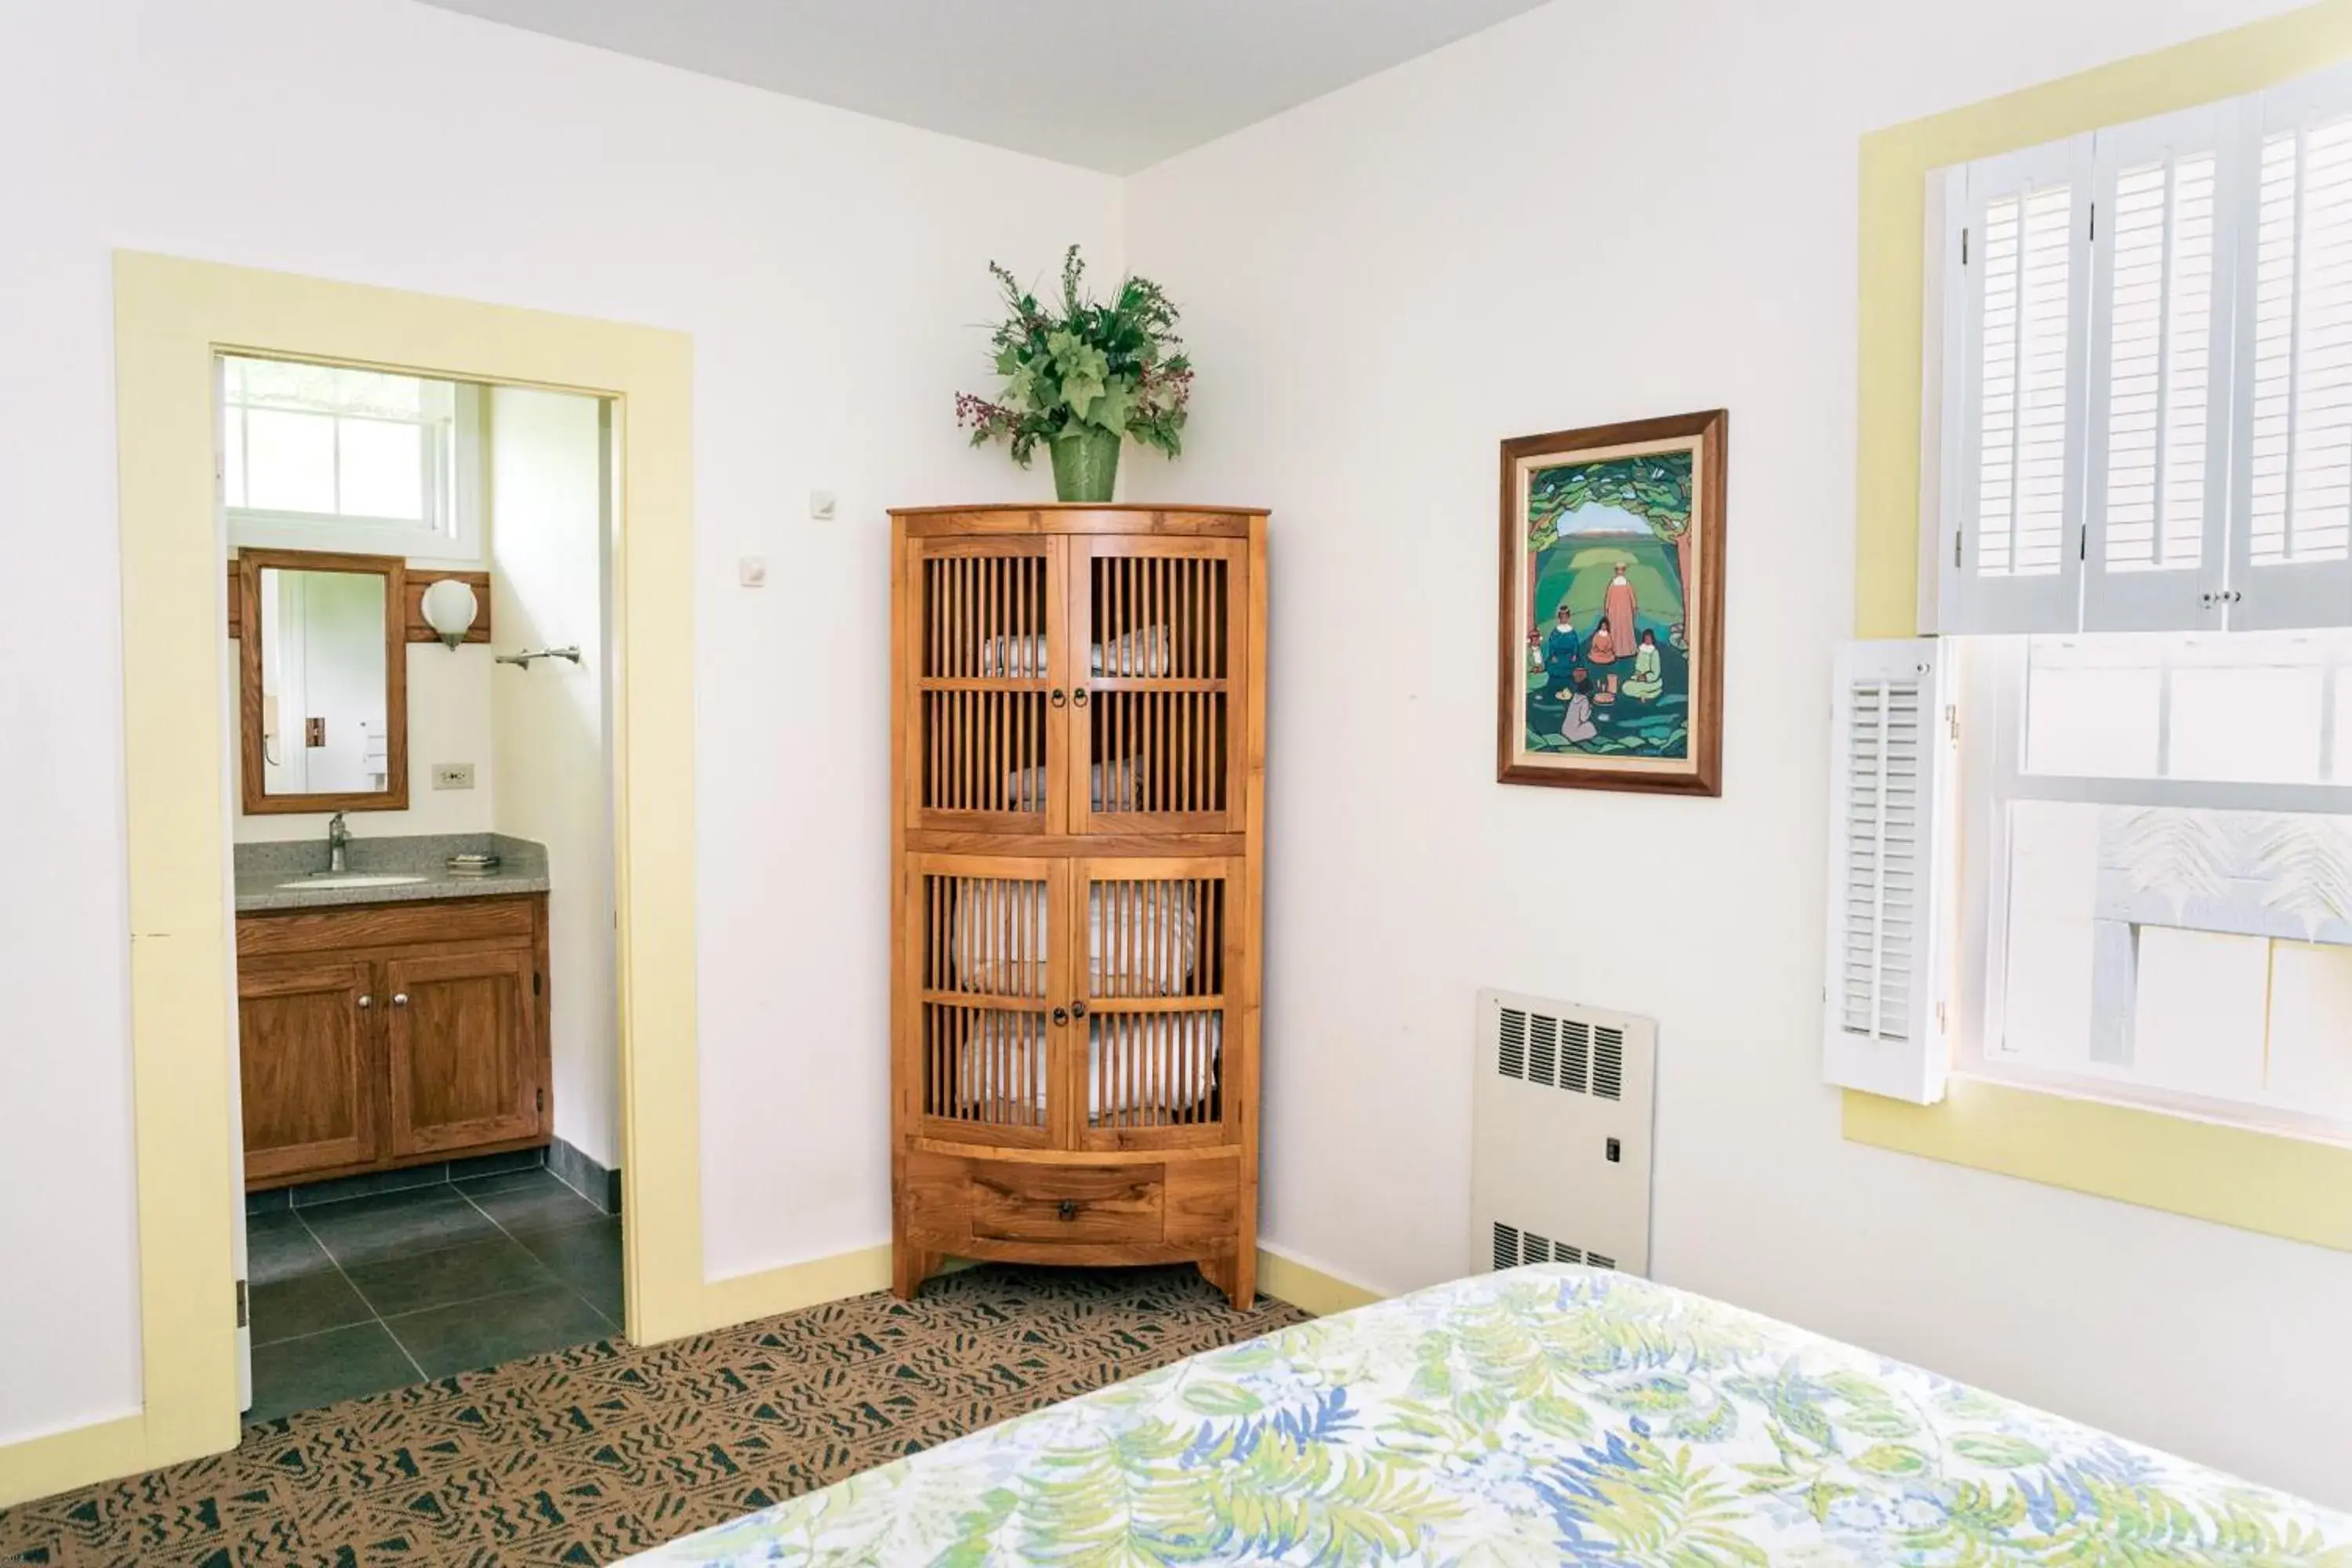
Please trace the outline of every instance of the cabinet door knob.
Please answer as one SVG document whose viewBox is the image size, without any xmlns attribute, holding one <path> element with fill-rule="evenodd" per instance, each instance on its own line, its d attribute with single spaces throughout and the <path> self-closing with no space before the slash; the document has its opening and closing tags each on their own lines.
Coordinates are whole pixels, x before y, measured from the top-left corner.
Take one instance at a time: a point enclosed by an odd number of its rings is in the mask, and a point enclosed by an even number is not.
<svg viewBox="0 0 2352 1568">
<path fill-rule="evenodd" d="M 1066 1009 L 1058 1006 L 1053 1009 L 1051 1016 L 1052 1022 L 1057 1026 L 1066 1025 L 1069 1020 L 1069 1015 Z"/>
<path fill-rule="evenodd" d="M 1071 1199 L 1064 1199 L 1059 1202 L 1058 1209 L 1059 1218 L 1066 1222 L 1075 1220 L 1077 1205 L 1076 1201 Z"/>
<path fill-rule="evenodd" d="M 1082 1019 L 1087 1016 L 1087 1005 L 1084 1000 L 1075 1000 L 1070 1005 L 1070 1013 L 1073 1017 Z"/>
<path fill-rule="evenodd" d="M 1089 693 L 1087 689 L 1080 688 L 1072 689 L 1071 700 L 1076 707 L 1085 708 L 1089 701 Z"/>
<path fill-rule="evenodd" d="M 394 993 L 392 1000 L 394 1007 L 405 1007 L 410 1000 L 406 993 Z"/>
<path fill-rule="evenodd" d="M 1049 694 L 1049 700 L 1052 706 L 1058 709 L 1064 706 L 1067 700 L 1066 692 L 1059 689 L 1053 689 Z"/>
<path fill-rule="evenodd" d="M 362 994 L 358 996 L 356 1005 L 358 1008 L 364 1011 L 372 1008 L 373 999 L 371 994 Z"/>
</svg>

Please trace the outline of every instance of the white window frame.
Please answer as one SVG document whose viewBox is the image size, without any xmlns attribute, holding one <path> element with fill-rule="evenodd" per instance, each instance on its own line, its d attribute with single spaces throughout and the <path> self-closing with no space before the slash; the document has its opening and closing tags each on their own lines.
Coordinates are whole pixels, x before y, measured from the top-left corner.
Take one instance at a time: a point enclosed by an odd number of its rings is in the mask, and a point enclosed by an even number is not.
<svg viewBox="0 0 2352 1568">
<path fill-rule="evenodd" d="M 2251 559 L 2252 530 L 2235 529 L 2231 546 L 2231 625 L 2255 628 L 2352 624 L 2352 560 L 2257 565 Z M 2352 65 L 2286 84 L 2243 101 L 2242 181 L 2244 196 L 2242 223 L 2250 232 L 2255 228 L 2262 146 L 2267 137 L 2324 117 L 2352 112 Z M 2255 331 L 2249 330 L 2238 333 L 2237 384 L 2246 393 L 2233 403 L 2231 503 L 2233 518 L 2246 519 L 2252 512 L 2252 432 Z M 2252 321 L 2259 281 L 2255 266 L 2243 266 L 2239 276 L 2237 313 L 2242 321 Z"/>
<path fill-rule="evenodd" d="M 455 382 L 455 416 L 448 427 L 435 420 L 383 422 L 420 424 L 425 433 L 423 489 L 426 516 L 418 521 L 231 506 L 226 502 L 226 447 L 230 437 L 224 354 L 215 358 L 215 475 L 231 547 L 403 556 L 415 563 L 478 565 L 485 560 L 482 452 L 487 448 L 486 422 L 489 403 L 479 384 Z M 334 419 L 369 419 L 382 416 L 337 413 Z"/>
<path fill-rule="evenodd" d="M 1983 369 L 1974 351 L 1982 321 L 1982 242 L 1988 203 L 2026 189 L 2063 183 L 2073 191 L 2068 308 L 2071 340 L 2079 341 L 2088 314 L 2093 258 L 2088 238 L 2092 149 L 2089 138 L 2076 138 L 1936 172 L 1937 194 L 1930 205 L 1942 213 L 1946 228 L 1936 248 L 1940 262 L 1928 272 L 1937 296 L 1927 316 L 1939 323 L 1944 338 L 1937 360 L 1944 375 L 1932 423 L 1938 426 L 1935 450 L 1954 459 L 1939 465 L 1934 535 L 1939 540 L 1937 567 L 1948 552 L 1954 570 L 1943 574 L 1937 626 L 1990 634 L 2047 628 L 2070 615 L 2080 601 L 2081 542 L 2088 381 L 2084 355 L 2070 353 L 2065 398 L 2066 464 L 2062 486 L 2064 523 L 2057 573 L 2038 576 L 1981 577 L 1969 558 L 1979 523 L 1973 481 L 1980 469 Z"/>
<path fill-rule="evenodd" d="M 1963 844 L 1957 883 L 1945 902 L 1948 918 L 1956 919 L 1959 981 L 1950 1070 L 1966 1077 L 2305 1137 L 2352 1139 L 2352 1124 L 2244 1100 L 2216 1099 L 2135 1082 L 2120 1072 L 2112 1077 L 2067 1072 L 2007 1057 L 1997 1047 L 2006 1019 L 2010 859 L 2009 805 L 2021 802 L 2352 815 L 2352 784 L 2284 784 L 2231 781 L 2101 777 L 2027 773 L 2025 679 L 2029 638 L 1946 639 L 1958 657 L 1962 731 L 1957 791 Z M 2337 650 L 2326 664 L 2322 693 L 2324 777 L 2332 760 L 2326 747 L 2352 748 L 2352 736 L 2332 735 L 2336 682 L 2352 679 L 2352 650 Z"/>
<path fill-rule="evenodd" d="M 2261 145 L 2265 134 L 2352 110 L 2352 66 L 2346 65 L 2264 91 L 1930 172 L 1927 196 L 1918 605 L 1922 631 L 1950 635 L 2064 634 L 2081 631 L 2285 629 L 2352 625 L 2352 560 L 2253 567 L 2248 542 L 2253 333 L 2239 328 L 2252 317 Z M 2103 290 L 2111 274 L 2109 213 L 2116 168 L 2184 134 L 2218 149 L 2216 268 L 2228 277 L 2212 330 L 2216 363 L 2231 367 L 2208 410 L 2208 547 L 2197 574 L 2100 574 L 2096 539 L 2105 458 L 2102 415 L 2108 378 Z M 2057 577 L 1982 579 L 1972 565 L 1980 366 L 1975 364 L 1981 275 L 1967 247 L 1981 244 L 1984 200 L 2025 180 L 2067 179 L 2075 192 L 2081 252 L 2072 271 L 2068 489 L 2070 542 Z"/>
</svg>

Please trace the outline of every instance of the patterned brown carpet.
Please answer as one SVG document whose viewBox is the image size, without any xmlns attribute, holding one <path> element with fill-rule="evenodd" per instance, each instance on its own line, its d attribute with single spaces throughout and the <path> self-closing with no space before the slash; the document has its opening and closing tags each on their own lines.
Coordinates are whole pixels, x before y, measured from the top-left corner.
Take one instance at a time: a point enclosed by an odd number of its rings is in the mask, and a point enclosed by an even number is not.
<svg viewBox="0 0 2352 1568">
<path fill-rule="evenodd" d="M 0 1564 L 602 1564 L 929 1446 L 1201 1351 L 1302 1321 L 1305 1314 L 1267 1298 L 1239 1316 L 1192 1270 L 1052 1271 L 989 1266 L 932 1281 L 913 1305 L 874 1294 L 647 1350 L 604 1342 L 342 1403 L 250 1427 L 237 1451 L 0 1511 Z"/>
</svg>

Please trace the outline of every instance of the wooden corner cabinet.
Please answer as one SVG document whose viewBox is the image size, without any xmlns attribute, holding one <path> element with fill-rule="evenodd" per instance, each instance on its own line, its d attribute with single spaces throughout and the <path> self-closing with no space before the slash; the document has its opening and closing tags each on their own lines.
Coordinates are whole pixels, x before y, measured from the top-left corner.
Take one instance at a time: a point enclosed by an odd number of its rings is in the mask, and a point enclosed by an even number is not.
<svg viewBox="0 0 2352 1568">
<path fill-rule="evenodd" d="M 1240 1308 L 1255 1295 L 1267 513 L 1255 510 L 1123 506 L 994 506 L 894 510 L 893 1030 L 894 1289 L 908 1298 L 948 1256 L 1077 1266 L 1192 1262 Z"/>
<path fill-rule="evenodd" d="M 237 981 L 244 1152 L 248 1190 L 541 1144 L 548 1141 L 551 1041 L 546 1005 L 547 926 L 544 893 L 247 913 L 237 917 Z"/>
</svg>

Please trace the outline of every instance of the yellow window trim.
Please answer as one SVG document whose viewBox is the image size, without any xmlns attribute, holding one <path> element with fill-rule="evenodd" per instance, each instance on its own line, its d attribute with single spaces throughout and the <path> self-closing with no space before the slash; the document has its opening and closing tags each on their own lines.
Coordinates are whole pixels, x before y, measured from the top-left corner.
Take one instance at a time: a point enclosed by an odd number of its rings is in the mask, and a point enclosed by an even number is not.
<svg viewBox="0 0 2352 1568">
<path fill-rule="evenodd" d="M 2250 92 L 2352 58 L 2352 0 L 2322 3 L 1942 114 L 1884 130 L 1863 139 L 1860 164 L 1859 422 L 1855 630 L 1863 637 L 1910 637 L 1916 631 L 1926 182 L 1930 170 Z M 2352 1250 L 2352 1149 L 1959 1077 L 1938 1106 L 1922 1108 L 1848 1090 L 1843 1122 L 1847 1140 L 2336 1248 Z"/>
<path fill-rule="evenodd" d="M 1924 1107 L 1854 1091 L 1844 1095 L 1843 1132 L 1850 1142 L 1954 1163 L 2311 1244 L 2352 1251 L 2352 1148 L 1963 1076 L 1954 1076 L 1942 1103 Z"/>
</svg>

